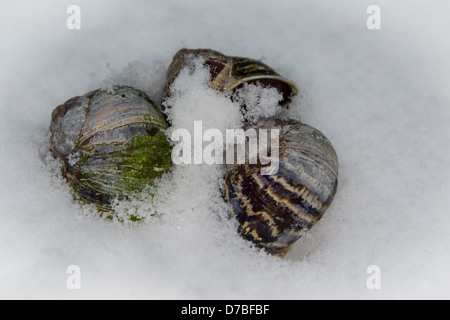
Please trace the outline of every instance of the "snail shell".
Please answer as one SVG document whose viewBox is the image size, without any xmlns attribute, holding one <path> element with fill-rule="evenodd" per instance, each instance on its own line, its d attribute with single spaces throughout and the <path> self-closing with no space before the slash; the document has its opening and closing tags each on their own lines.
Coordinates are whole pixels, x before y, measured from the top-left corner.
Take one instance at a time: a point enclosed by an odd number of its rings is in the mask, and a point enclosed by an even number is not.
<svg viewBox="0 0 450 320">
<path fill-rule="evenodd" d="M 167 72 L 167 78 L 165 92 L 166 97 L 170 95 L 170 86 L 183 68 L 194 58 L 203 57 L 204 63 L 209 69 L 211 77 L 211 88 L 224 92 L 233 90 L 241 86 L 245 83 L 260 83 L 266 86 L 275 87 L 279 92 L 283 94 L 283 98 L 280 104 L 284 105 L 288 103 L 293 95 L 298 94 L 298 88 L 293 82 L 283 77 L 270 67 L 258 60 L 248 58 L 227 56 L 217 51 L 209 49 L 181 49 L 175 54 Z"/>
<path fill-rule="evenodd" d="M 279 128 L 280 132 L 279 140 L 279 168 L 276 174 L 268 175 L 261 175 L 262 164 L 248 164 L 236 166 L 228 171 L 225 176 L 224 183 L 225 198 L 230 205 L 232 215 L 237 219 L 241 236 L 270 253 L 284 256 L 293 244 L 297 240 L 320 219 L 333 200 L 337 190 L 338 182 L 338 160 L 334 149 L 330 142 L 319 130 L 297 121 L 286 121 L 267 119 L 251 127 L 271 129 Z"/>
<path fill-rule="evenodd" d="M 78 197 L 85 202 L 94 204 L 101 211 L 111 211 L 111 201 L 115 198 L 124 199 L 131 193 L 142 191 L 147 185 L 151 184 L 171 166 L 171 147 L 163 131 L 167 126 L 162 114 L 144 93 L 131 87 L 122 86 L 114 88 L 112 93 L 98 89 L 81 96 L 74 97 L 54 109 L 51 116 L 50 133 L 50 150 L 53 156 L 63 162 L 62 173 L 72 187 Z"/>
</svg>

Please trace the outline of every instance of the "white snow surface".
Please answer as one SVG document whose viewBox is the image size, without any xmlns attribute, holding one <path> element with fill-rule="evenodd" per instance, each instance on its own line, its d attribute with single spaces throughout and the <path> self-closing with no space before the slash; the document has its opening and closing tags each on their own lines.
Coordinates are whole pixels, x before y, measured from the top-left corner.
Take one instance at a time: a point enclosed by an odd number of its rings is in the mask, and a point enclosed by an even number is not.
<svg viewBox="0 0 450 320">
<path fill-rule="evenodd" d="M 409 299 L 450 299 L 450 89 L 449 2 L 441 0 L 387 1 L 371 0 L 219 1 L 97 1 L 1 0 L 0 10 L 0 299 Z M 321 130 L 333 143 L 339 158 L 339 188 L 335 200 L 320 222 L 301 238 L 284 259 L 268 255 L 255 249 L 237 235 L 233 221 L 226 218 L 227 208 L 219 194 L 221 168 L 208 165 L 179 165 L 161 180 L 154 198 L 142 196 L 130 204 L 144 219 L 143 223 L 121 223 L 99 219 L 92 209 L 74 202 L 69 188 L 59 174 L 47 151 L 50 117 L 53 108 L 72 97 L 116 84 L 128 84 L 143 90 L 160 106 L 166 70 L 177 50 L 184 48 L 211 48 L 230 55 L 261 59 L 300 87 L 301 95 L 283 116 L 298 119 Z M 207 87 L 200 69 L 195 81 L 179 80 L 177 95 L 170 113 L 174 128 L 191 127 L 194 120 L 202 120 L 205 128 L 233 128 L 243 121 L 237 105 Z M 254 117 L 258 111 L 274 114 L 270 99 L 277 99 L 271 92 L 260 92 L 260 98 L 246 94 L 256 105 L 248 117 Z M 81 30 L 70 30 L 66 27 L 67 7 L 75 2 L 81 8 Z M 381 9 L 381 30 L 369 30 L 366 25 L 368 5 L 379 5 Z M 78 265 L 81 272 L 81 289 L 70 290 L 66 285 L 69 265 Z M 367 267 L 380 266 L 381 289 L 369 289 Z M 126 208 L 130 203 L 117 203 L 117 209 Z"/>
</svg>

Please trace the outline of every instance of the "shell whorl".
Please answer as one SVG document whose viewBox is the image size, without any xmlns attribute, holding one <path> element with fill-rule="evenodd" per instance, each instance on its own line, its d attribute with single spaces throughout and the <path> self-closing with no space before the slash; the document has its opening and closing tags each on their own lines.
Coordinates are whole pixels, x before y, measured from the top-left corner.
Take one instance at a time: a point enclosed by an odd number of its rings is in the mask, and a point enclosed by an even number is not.
<svg viewBox="0 0 450 320">
<path fill-rule="evenodd" d="M 51 135 L 49 145 L 52 155 L 63 162 L 62 173 L 73 188 L 77 197 L 86 202 L 94 204 L 100 211 L 111 211 L 111 200 L 117 197 L 121 199 L 126 198 L 129 194 L 143 190 L 146 186 L 162 175 L 171 165 L 170 151 L 171 147 L 163 131 L 167 126 L 162 114 L 148 97 L 142 91 L 126 86 L 119 86 L 114 88 L 112 93 L 100 89 L 70 99 L 53 110 L 50 128 Z"/>
<path fill-rule="evenodd" d="M 242 237 L 253 242 L 256 246 L 264 248 L 268 252 L 282 256 L 286 254 L 292 244 L 296 241 L 321 218 L 331 203 L 337 190 L 338 180 L 338 163 L 336 154 L 330 142 L 320 131 L 300 122 L 290 121 L 266 120 L 258 124 L 256 128 L 280 128 L 279 168 L 277 173 L 270 175 L 261 175 L 261 164 L 248 164 L 236 166 L 225 174 L 225 196 L 231 208 L 231 213 L 239 221 L 239 231 Z"/>
<path fill-rule="evenodd" d="M 204 59 L 204 64 L 209 68 L 211 79 L 211 88 L 224 92 L 232 91 L 245 83 L 254 83 L 258 82 L 264 85 L 277 88 L 279 92 L 283 94 L 283 99 L 281 103 L 283 105 L 290 101 L 292 95 L 296 95 L 299 91 L 295 83 L 290 80 L 283 77 L 270 67 L 259 60 L 241 57 L 227 56 L 217 51 L 209 49 L 180 49 L 174 56 L 167 72 L 166 78 L 166 86 L 164 96 L 170 96 L 170 86 L 179 73 L 192 59 L 200 57 Z"/>
</svg>

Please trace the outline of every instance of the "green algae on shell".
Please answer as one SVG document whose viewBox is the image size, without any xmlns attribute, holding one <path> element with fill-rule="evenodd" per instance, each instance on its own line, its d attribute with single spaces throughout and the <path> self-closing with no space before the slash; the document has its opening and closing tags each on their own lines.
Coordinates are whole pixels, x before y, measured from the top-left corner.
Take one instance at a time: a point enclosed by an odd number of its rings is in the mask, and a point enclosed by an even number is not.
<svg viewBox="0 0 450 320">
<path fill-rule="evenodd" d="M 53 110 L 50 128 L 50 150 L 53 156 L 63 162 L 62 173 L 72 187 L 77 197 L 84 202 L 94 204 L 100 212 L 113 212 L 111 202 L 115 199 L 126 199 L 129 195 L 143 191 L 147 186 L 151 186 L 172 166 L 171 155 L 171 145 L 164 132 L 167 125 L 161 112 L 149 98 L 142 91 L 126 86 L 117 86 L 110 92 L 98 89 L 81 96 L 72 98 Z"/>
</svg>

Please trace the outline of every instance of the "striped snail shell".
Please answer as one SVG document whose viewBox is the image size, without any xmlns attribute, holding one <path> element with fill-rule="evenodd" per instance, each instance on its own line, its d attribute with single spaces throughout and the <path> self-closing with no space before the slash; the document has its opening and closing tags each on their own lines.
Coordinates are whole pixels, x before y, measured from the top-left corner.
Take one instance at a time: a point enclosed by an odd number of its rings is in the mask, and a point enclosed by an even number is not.
<svg viewBox="0 0 450 320">
<path fill-rule="evenodd" d="M 298 239 L 320 219 L 333 200 L 337 190 L 338 182 L 338 160 L 334 149 L 330 142 L 319 130 L 297 121 L 290 120 L 286 121 L 266 119 L 251 127 L 254 128 L 279 129 L 279 170 L 274 174 L 265 175 L 261 174 L 262 164 L 251 164 L 239 165 L 227 171 L 224 181 L 225 197 L 231 208 L 231 213 L 237 220 L 239 225 L 238 230 L 242 237 L 253 242 L 257 247 L 264 248 L 268 253 L 284 256 Z"/>
<path fill-rule="evenodd" d="M 167 80 L 164 96 L 170 96 L 170 86 L 183 68 L 193 59 L 200 57 L 204 59 L 204 65 L 208 67 L 211 75 L 211 88 L 224 92 L 228 92 L 240 87 L 245 83 L 259 83 L 265 86 L 273 87 L 283 94 L 283 98 L 280 104 L 284 105 L 290 102 L 291 96 L 298 93 L 298 89 L 295 83 L 283 77 L 270 67 L 262 62 L 258 60 L 248 58 L 227 56 L 217 51 L 209 49 L 184 49 L 180 50 L 175 54 L 169 67 L 166 76 Z"/>
<path fill-rule="evenodd" d="M 114 198 L 123 199 L 132 193 L 142 191 L 146 186 L 151 184 L 171 166 L 171 147 L 163 131 L 167 126 L 162 114 L 150 99 L 143 92 L 128 86 L 117 86 L 110 92 L 98 89 L 81 96 L 74 97 L 54 109 L 51 116 L 50 133 L 50 150 L 53 156 L 63 162 L 62 173 L 74 190 L 76 196 L 84 202 L 94 204 L 100 212 L 111 211 L 111 202 Z"/>
</svg>

